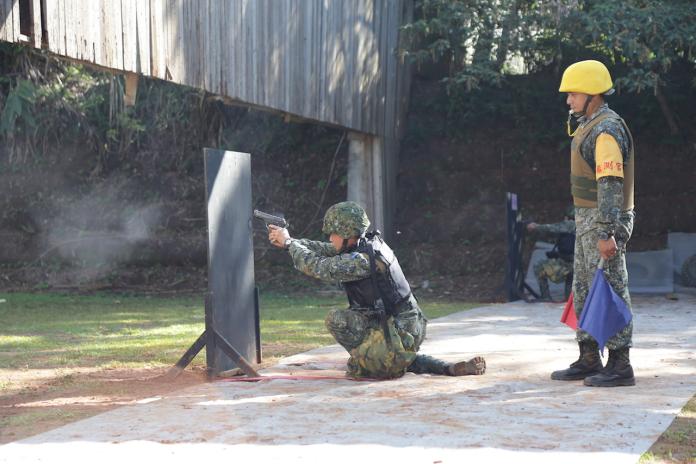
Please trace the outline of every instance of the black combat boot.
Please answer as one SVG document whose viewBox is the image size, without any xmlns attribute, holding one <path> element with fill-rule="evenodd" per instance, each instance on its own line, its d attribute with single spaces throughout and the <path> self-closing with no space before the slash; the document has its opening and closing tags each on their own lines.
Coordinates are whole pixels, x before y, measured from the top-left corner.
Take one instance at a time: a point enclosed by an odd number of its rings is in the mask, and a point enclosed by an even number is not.
<svg viewBox="0 0 696 464">
<path fill-rule="evenodd" d="M 538 300 L 539 301 L 551 301 L 551 297 L 550 293 L 549 284 L 547 279 L 544 278 L 539 280 L 540 296 Z"/>
<path fill-rule="evenodd" d="M 598 374 L 584 378 L 584 385 L 588 386 L 599 387 L 631 386 L 635 385 L 635 379 L 633 370 L 630 364 L 629 353 L 629 348 L 624 348 L 617 350 L 609 350 L 609 359 L 606 367 Z"/>
<path fill-rule="evenodd" d="M 599 373 L 603 366 L 602 366 L 597 343 L 593 341 L 588 341 L 584 342 L 579 342 L 580 354 L 578 360 L 571 364 L 568 369 L 555 371 L 551 375 L 551 379 L 564 381 L 581 380 Z"/>
</svg>

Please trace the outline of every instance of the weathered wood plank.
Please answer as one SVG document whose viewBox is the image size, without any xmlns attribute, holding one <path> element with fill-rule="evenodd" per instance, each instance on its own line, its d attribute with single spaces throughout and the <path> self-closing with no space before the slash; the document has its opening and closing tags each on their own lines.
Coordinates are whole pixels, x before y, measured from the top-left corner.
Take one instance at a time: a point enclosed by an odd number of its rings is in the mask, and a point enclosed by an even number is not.
<svg viewBox="0 0 696 464">
<path fill-rule="evenodd" d="M 396 42 L 398 39 L 398 28 L 393 26 L 398 17 L 397 2 L 386 2 L 387 14 L 388 21 L 386 29 L 386 49 L 384 57 L 385 59 L 385 87 L 384 94 L 385 98 L 384 102 L 385 112 L 384 133 L 389 137 L 393 137 L 397 118 L 397 97 L 396 93 L 397 85 L 397 66 L 395 52 Z"/>
<path fill-rule="evenodd" d="M 175 0 L 166 0 L 165 7 L 166 35 L 167 35 L 166 50 L 165 78 L 177 82 L 186 83 L 184 72 L 185 65 L 184 60 L 185 58 L 182 53 L 183 41 L 182 35 L 183 23 L 183 9 L 181 3 Z"/>
<path fill-rule="evenodd" d="M 408 76 L 405 68 L 394 54 L 399 38 L 399 26 L 411 0 L 45 0 L 47 34 L 50 51 L 121 71 L 135 72 L 205 89 L 243 102 L 373 134 L 395 133 L 402 126 L 402 109 L 407 103 Z M 0 39 L 14 41 L 18 39 L 19 19 L 13 12 L 18 6 L 17 0 L 0 0 Z M 41 0 L 30 0 L 36 9 L 33 45 L 40 46 Z"/>
<path fill-rule="evenodd" d="M 201 19 L 202 48 L 204 53 L 205 63 L 204 67 L 205 81 L 205 88 L 212 93 L 220 93 L 220 71 L 222 64 L 222 54 L 219 17 L 221 10 L 221 3 L 215 0 L 209 0 L 206 2 L 200 2 L 200 5 L 206 5 L 205 8 L 200 9 Z"/>
<path fill-rule="evenodd" d="M 32 0 L 32 8 L 33 30 L 32 43 L 35 48 L 41 48 L 41 35 L 42 31 L 41 26 L 41 0 Z M 1 12 L 0 15 L 1 18 Z M 1 38 L 1 32 L 0 35 Z"/>
<path fill-rule="evenodd" d="M 123 69 L 127 71 L 135 72 L 137 69 L 137 42 L 136 9 L 136 0 L 121 0 L 122 41 Z"/>
<path fill-rule="evenodd" d="M 12 4 L 10 0 L 0 0 L 0 40 L 7 41 L 12 41 L 13 33 L 13 29 L 11 8 Z"/>
<path fill-rule="evenodd" d="M 14 1 L 12 5 L 12 40 L 16 42 L 20 41 L 21 29 L 20 22 L 19 1 Z"/>
<path fill-rule="evenodd" d="M 65 4 L 65 13 L 66 17 L 65 26 L 65 55 L 72 57 L 77 55 L 77 43 L 76 38 L 77 28 L 75 11 L 76 9 L 76 3 L 81 0 L 64 0 Z"/>
<path fill-rule="evenodd" d="M 150 1 L 136 0 L 135 5 L 136 9 L 135 14 L 136 50 L 136 56 L 135 71 L 142 74 L 149 76 L 151 71 L 150 66 L 151 53 L 150 48 Z"/>
<path fill-rule="evenodd" d="M 57 53 L 61 55 L 65 55 L 66 51 L 66 40 L 65 36 L 67 15 L 65 8 L 66 0 L 56 0 L 57 6 L 57 14 L 56 18 L 57 24 L 57 33 L 55 39 L 54 38 Z"/>
<path fill-rule="evenodd" d="M 166 41 L 167 37 L 165 27 L 164 0 L 149 0 L 150 10 L 149 16 L 150 32 L 150 76 L 165 79 L 166 56 Z"/>
</svg>

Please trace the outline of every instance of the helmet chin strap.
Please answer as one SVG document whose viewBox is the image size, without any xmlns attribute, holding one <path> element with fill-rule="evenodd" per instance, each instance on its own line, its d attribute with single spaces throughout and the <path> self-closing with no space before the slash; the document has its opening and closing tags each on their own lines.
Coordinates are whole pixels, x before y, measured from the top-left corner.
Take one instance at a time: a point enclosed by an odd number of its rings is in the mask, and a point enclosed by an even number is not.
<svg viewBox="0 0 696 464">
<path fill-rule="evenodd" d="M 589 95 L 585 102 L 583 109 L 580 115 L 583 116 L 585 115 L 589 106 L 591 102 L 594 98 L 594 95 Z"/>
<path fill-rule="evenodd" d="M 569 136 L 574 136 L 576 132 L 579 125 L 576 120 L 585 115 L 589 106 L 591 102 L 594 98 L 594 95 L 588 95 L 584 104 L 582 111 L 578 112 L 569 111 L 567 122 L 567 131 Z M 571 124 L 571 120 L 575 119 L 575 124 Z"/>
</svg>

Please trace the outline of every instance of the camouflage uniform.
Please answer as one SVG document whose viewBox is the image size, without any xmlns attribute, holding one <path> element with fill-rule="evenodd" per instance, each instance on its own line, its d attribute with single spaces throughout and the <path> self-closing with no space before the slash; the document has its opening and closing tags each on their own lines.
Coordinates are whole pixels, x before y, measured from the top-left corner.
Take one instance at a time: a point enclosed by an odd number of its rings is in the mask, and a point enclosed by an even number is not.
<svg viewBox="0 0 696 464">
<path fill-rule="evenodd" d="M 631 237 L 635 215 L 632 208 L 621 211 L 624 198 L 622 177 L 606 176 L 597 180 L 597 208 L 575 207 L 576 233 L 573 289 L 575 310 L 578 321 L 600 259 L 597 243 L 600 238 L 605 239 L 613 234 L 619 249 L 614 257 L 605 262 L 604 273 L 608 282 L 616 293 L 622 298 L 630 310 L 631 302 L 628 286 L 628 275 L 625 258 L 626 244 Z M 583 158 L 593 169 L 600 170 L 595 164 L 595 146 L 599 134 L 608 134 L 616 140 L 621 151 L 624 164 L 628 164 L 631 151 L 631 139 L 624 126 L 615 119 L 609 118 L 603 120 L 592 129 L 579 148 Z M 632 347 L 632 322 L 608 341 L 607 346 L 611 351 Z M 580 128 L 606 112 L 611 112 L 607 104 L 603 104 L 591 117 L 580 117 Z M 577 342 L 594 342 L 594 338 L 579 328 L 576 333 Z"/>
<path fill-rule="evenodd" d="M 291 241 L 288 249 L 296 269 L 307 275 L 324 281 L 341 283 L 361 280 L 370 277 L 370 262 L 365 254 L 349 251 L 338 253 L 331 243 L 301 239 Z M 384 333 L 381 329 L 379 316 L 375 312 L 358 308 L 336 309 L 329 310 L 325 321 L 326 327 L 338 343 L 352 354 L 348 364 L 349 374 L 356 376 L 363 376 L 364 371 L 356 360 L 359 353 L 383 342 Z M 398 314 L 389 318 L 388 322 L 391 339 L 399 345 L 398 352 L 407 359 L 404 362 L 409 372 L 448 375 L 448 363 L 423 354 L 416 354 L 426 335 L 427 320 L 412 294 L 402 305 Z M 389 357 L 394 355 L 390 350 L 375 350 L 376 356 L 383 358 L 380 362 L 389 362 Z"/>
<path fill-rule="evenodd" d="M 548 280 L 555 283 L 560 283 L 565 281 L 566 277 L 572 274 L 573 270 L 573 262 L 572 257 L 565 259 L 561 257 L 544 259 L 535 264 L 533 270 L 540 287 L 541 299 L 550 298 L 550 294 Z M 543 237 L 556 237 L 560 234 L 575 234 L 575 220 L 568 219 L 558 223 L 550 224 L 538 224 L 533 232 Z"/>
</svg>

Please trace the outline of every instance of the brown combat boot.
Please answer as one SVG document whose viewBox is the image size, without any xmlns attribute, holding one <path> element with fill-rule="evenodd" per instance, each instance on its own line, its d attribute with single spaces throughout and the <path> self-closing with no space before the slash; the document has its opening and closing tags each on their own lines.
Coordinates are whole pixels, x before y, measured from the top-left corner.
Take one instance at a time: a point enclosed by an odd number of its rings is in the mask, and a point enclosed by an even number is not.
<svg viewBox="0 0 696 464">
<path fill-rule="evenodd" d="M 599 373 L 603 366 L 599 354 L 598 346 L 596 342 L 592 341 L 590 342 L 579 342 L 580 353 L 580 357 L 566 369 L 555 371 L 551 374 L 551 379 L 563 381 L 581 380 Z"/>
<path fill-rule="evenodd" d="M 605 368 L 601 370 L 598 374 L 585 378 L 583 382 L 585 386 L 602 387 L 631 386 L 635 385 L 635 378 L 633 370 L 630 364 L 629 352 L 629 348 L 624 348 L 619 350 L 609 350 L 609 359 Z"/>
<path fill-rule="evenodd" d="M 481 375 L 485 373 L 486 369 L 486 363 L 484 358 L 479 356 L 473 358 L 468 361 L 463 361 L 455 363 L 450 363 L 448 366 L 448 374 L 452 376 L 477 375 Z"/>
</svg>

